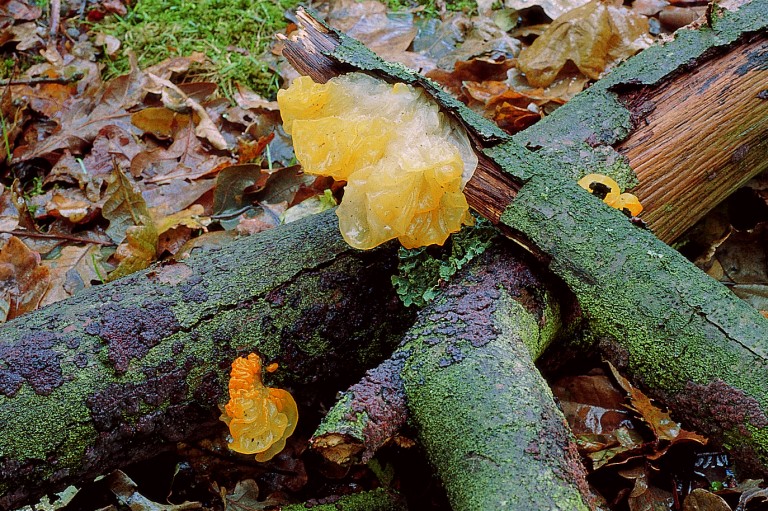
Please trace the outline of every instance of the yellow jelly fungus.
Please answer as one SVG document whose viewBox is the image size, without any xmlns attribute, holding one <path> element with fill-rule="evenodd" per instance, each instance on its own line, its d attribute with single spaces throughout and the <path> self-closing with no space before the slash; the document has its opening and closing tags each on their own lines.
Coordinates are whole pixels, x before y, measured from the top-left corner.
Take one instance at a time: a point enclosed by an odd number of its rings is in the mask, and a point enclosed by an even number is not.
<svg viewBox="0 0 768 511">
<path fill-rule="evenodd" d="M 347 182 L 343 201 L 337 210 L 342 236 L 353 247 L 367 250 L 396 237 L 407 248 L 444 243 L 449 234 L 473 222 L 462 190 L 476 168 L 478 160 L 464 131 L 419 89 L 400 83 L 392 85 L 361 73 L 353 73 L 332 79 L 324 84 L 317 84 L 308 77 L 297 78 L 289 88 L 278 92 L 278 100 L 286 132 L 292 136 L 296 156 L 306 173 L 330 176 Z"/>
<path fill-rule="evenodd" d="M 607 176 L 599 174 L 588 174 L 578 181 L 578 185 L 604 201 L 606 204 L 632 216 L 636 216 L 644 209 L 635 195 L 628 193 L 620 193 L 620 189 L 616 181 Z"/>
<path fill-rule="evenodd" d="M 233 361 L 229 385 L 230 400 L 226 405 L 220 419 L 228 425 L 232 439 L 228 448 L 243 454 L 256 454 L 256 460 L 261 462 L 268 461 L 285 447 L 286 440 L 295 430 L 298 419 L 297 406 L 292 396 L 285 390 L 265 387 L 262 382 L 262 362 L 258 355 L 251 353 L 247 358 L 241 357 Z"/>
<path fill-rule="evenodd" d="M 643 207 L 635 195 L 628 193 L 622 193 L 619 197 L 612 205 L 614 207 L 624 212 L 629 216 L 634 217 L 640 214 L 643 209 Z"/>
</svg>

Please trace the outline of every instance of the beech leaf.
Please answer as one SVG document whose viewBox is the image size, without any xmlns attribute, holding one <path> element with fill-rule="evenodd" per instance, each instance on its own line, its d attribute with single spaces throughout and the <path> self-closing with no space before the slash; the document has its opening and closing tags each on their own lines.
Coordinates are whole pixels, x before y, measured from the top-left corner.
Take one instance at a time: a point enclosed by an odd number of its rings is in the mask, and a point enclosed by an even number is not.
<svg viewBox="0 0 768 511">
<path fill-rule="evenodd" d="M 126 231 L 126 242 L 118 246 L 115 256 L 119 261 L 118 265 L 107 277 L 106 281 L 112 281 L 148 267 L 157 258 L 158 231 L 151 219 L 149 224 L 130 226 Z"/>
<path fill-rule="evenodd" d="M 148 225 L 154 225 L 145 202 L 141 194 L 135 190 L 131 182 L 120 170 L 116 168 L 106 192 L 107 198 L 102 208 L 102 216 L 111 222 L 106 231 L 109 237 L 116 243 L 121 243 L 126 237 L 127 231 L 131 226 Z"/>
<path fill-rule="evenodd" d="M 39 303 L 49 286 L 50 277 L 48 268 L 40 264 L 40 258 L 39 254 L 31 250 L 20 240 L 16 236 L 5 237 L 6 241 L 0 249 L 0 322 L 16 317 L 24 313 L 36 309 Z"/>
<path fill-rule="evenodd" d="M 538 87 L 545 87 L 551 84 L 569 60 L 573 62 L 582 73 L 592 79 L 597 79 L 609 67 L 649 46 L 651 42 L 648 19 L 621 6 L 621 0 L 593 0 L 587 4 L 570 11 L 553 22 L 547 30 L 533 42 L 531 46 L 521 51 L 518 60 L 518 67 L 524 73 L 531 84 Z"/>
<path fill-rule="evenodd" d="M 83 289 L 91 287 L 91 282 L 101 280 L 105 274 L 101 266 L 101 255 L 99 247 L 93 244 L 77 246 L 71 245 L 62 248 L 57 258 L 43 261 L 44 265 L 49 268 L 51 281 L 48 290 L 40 303 L 40 307 L 68 298 Z"/>
</svg>

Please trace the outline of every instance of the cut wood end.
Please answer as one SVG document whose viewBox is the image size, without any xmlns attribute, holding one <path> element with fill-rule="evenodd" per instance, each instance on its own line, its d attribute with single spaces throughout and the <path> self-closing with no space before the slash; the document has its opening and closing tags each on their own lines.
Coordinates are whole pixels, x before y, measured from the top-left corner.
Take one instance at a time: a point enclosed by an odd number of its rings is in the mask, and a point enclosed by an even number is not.
<svg viewBox="0 0 768 511">
<path fill-rule="evenodd" d="M 359 441 L 348 435 L 337 433 L 329 433 L 313 437 L 310 441 L 310 445 L 311 449 L 319 454 L 329 461 L 337 465 L 343 466 L 347 466 L 360 461 L 360 455 L 364 449 L 363 444 Z"/>
<path fill-rule="evenodd" d="M 298 30 L 289 36 L 278 35 L 279 39 L 285 43 L 281 53 L 299 73 L 311 77 L 316 83 L 326 83 L 330 78 L 342 74 L 346 71 L 340 67 L 339 63 L 327 56 L 331 53 L 340 45 L 340 41 L 335 33 L 300 6 L 296 12 Z"/>
</svg>

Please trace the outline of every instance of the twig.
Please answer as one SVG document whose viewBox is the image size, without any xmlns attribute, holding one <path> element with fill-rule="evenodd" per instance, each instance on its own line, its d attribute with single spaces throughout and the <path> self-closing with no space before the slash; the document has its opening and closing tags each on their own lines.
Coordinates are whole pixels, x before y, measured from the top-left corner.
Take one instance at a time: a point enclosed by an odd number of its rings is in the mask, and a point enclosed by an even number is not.
<svg viewBox="0 0 768 511">
<path fill-rule="evenodd" d="M 20 230 L 0 230 L 0 234 L 11 234 L 16 236 L 25 237 L 38 238 L 59 239 L 83 243 L 88 243 L 106 246 L 115 246 L 115 243 L 105 241 L 95 240 L 62 234 L 39 233 Z"/>
<path fill-rule="evenodd" d="M 49 34 L 53 37 L 55 37 L 58 31 L 60 22 L 61 6 L 61 0 L 51 0 L 50 7 L 50 29 Z"/>
<path fill-rule="evenodd" d="M 33 85 L 43 83 L 57 83 L 64 84 L 73 82 L 83 78 L 84 74 L 81 72 L 77 72 L 69 77 L 42 77 L 32 78 L 10 79 L 0 79 L 0 86 L 17 85 Z"/>
</svg>

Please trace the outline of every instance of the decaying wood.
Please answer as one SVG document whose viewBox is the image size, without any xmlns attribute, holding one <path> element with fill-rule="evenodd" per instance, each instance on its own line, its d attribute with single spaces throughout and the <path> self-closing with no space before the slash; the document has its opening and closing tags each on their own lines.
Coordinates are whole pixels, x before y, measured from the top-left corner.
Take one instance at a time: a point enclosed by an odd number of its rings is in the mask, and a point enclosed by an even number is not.
<svg viewBox="0 0 768 511">
<path fill-rule="evenodd" d="M 384 357 L 410 321 L 388 286 L 395 260 L 390 249 L 361 254 L 344 246 L 333 222 L 326 216 L 234 244 L 225 251 L 209 251 L 178 264 L 164 264 L 0 326 L 0 507 L 14 508 L 45 492 L 153 454 L 177 441 L 224 430 L 217 419 L 230 361 L 237 355 L 253 350 L 279 362 L 278 383 L 292 388 L 300 401 L 318 392 L 319 382 L 334 390 L 347 385 L 339 368 L 366 368 Z M 606 355 L 637 381 L 668 402 L 678 417 L 740 447 L 741 460 L 764 472 L 768 449 L 766 445 L 766 327 L 764 321 L 646 232 L 634 228 L 622 217 L 576 187 L 566 173 L 587 170 L 608 173 L 621 156 L 615 147 L 639 126 L 614 89 L 650 92 L 664 86 L 684 65 L 697 64 L 767 27 L 747 18 L 766 11 L 766 0 L 755 0 L 736 14 L 723 15 L 715 28 L 684 36 L 714 39 L 712 44 L 667 45 L 610 74 L 548 119 L 512 139 L 470 113 L 427 81 L 373 58 L 365 49 L 318 25 L 321 45 L 313 48 L 312 71 L 322 74 L 329 64 L 335 73 L 361 67 L 384 77 L 420 84 L 465 123 L 483 157 L 483 164 L 466 189 L 474 207 L 535 248 L 543 261 L 573 289 L 592 328 L 602 336 Z M 607 104 L 617 108 L 606 118 L 600 109 Z M 654 227 L 665 223 L 662 215 L 654 218 Z M 295 43 L 286 50 L 300 52 L 301 44 Z M 750 144 L 747 153 L 764 146 Z M 730 170 L 750 171 L 737 164 Z M 689 53 L 700 46 L 697 58 Z"/>
<path fill-rule="evenodd" d="M 618 144 L 637 128 L 631 112 L 613 90 L 642 84 L 646 91 L 663 87 L 686 66 L 703 62 L 714 53 L 724 52 L 746 38 L 764 37 L 766 0 L 755 0 L 735 13 L 714 12 L 711 28 L 681 32 L 672 43 L 645 51 L 577 97 L 546 120 L 511 139 L 416 74 L 378 59 L 363 46 L 317 22 L 305 13 L 299 16 L 304 28 L 290 41 L 286 41 L 287 56 L 301 70 L 297 57 L 303 54 L 323 55 L 323 63 L 313 70 L 318 75 L 361 69 L 391 81 L 400 81 L 424 88 L 447 112 L 462 121 L 486 161 L 477 171 L 505 174 L 515 190 L 510 203 L 475 209 L 482 211 L 502 211 L 497 218 L 491 217 L 506 233 L 526 242 L 574 292 L 585 315 L 596 334 L 613 340 L 612 360 L 655 395 L 665 397 L 677 416 L 690 423 L 699 424 L 704 432 L 737 446 L 745 471 L 765 472 L 768 459 L 768 415 L 768 392 L 761 383 L 768 375 L 768 326 L 765 319 L 648 232 L 634 227 L 620 214 L 579 189 L 573 181 L 586 172 L 608 173 L 626 163 L 611 144 Z M 496 199 L 477 195 L 479 189 L 468 186 L 465 193 L 473 207 Z M 706 393 L 706 406 L 697 409 L 689 404 Z M 729 168 L 745 172 L 735 180 L 747 179 L 752 169 Z M 698 144 L 693 133 L 679 143 Z M 738 405 L 746 411 L 734 419 Z M 753 58 L 753 69 L 761 67 Z M 723 364 L 723 352 L 730 363 Z"/>
<path fill-rule="evenodd" d="M 549 389 L 532 362 L 560 331 L 561 313 L 556 297 L 568 294 L 534 272 L 520 248 L 501 243 L 490 249 L 447 285 L 439 297 L 424 308 L 402 344 L 389 360 L 366 374 L 365 378 L 346 393 L 329 413 L 312 441 L 314 448 L 336 463 L 366 462 L 378 447 L 397 433 L 409 414 L 429 457 L 441 477 L 453 510 L 500 509 L 589 509 L 591 501 L 582 466 L 571 435 Z"/>
<path fill-rule="evenodd" d="M 701 63 L 683 75 L 678 76 L 655 88 L 624 91 L 620 96 L 634 116 L 637 127 L 615 149 L 627 157 L 640 182 L 632 191 L 640 198 L 646 210 L 642 217 L 654 227 L 654 233 L 665 242 L 673 241 L 717 203 L 722 201 L 751 177 L 768 169 L 768 67 L 756 64 L 768 51 L 768 38 L 763 34 L 740 42 L 721 55 Z"/>
<path fill-rule="evenodd" d="M 181 262 L 163 264 L 13 320 L 0 328 L 0 509 L 13 509 L 45 493 L 171 449 L 177 441 L 227 434 L 217 406 L 225 402 L 230 363 L 236 356 L 255 351 L 281 367 L 269 380 L 293 391 L 302 410 L 317 410 L 317 398 L 331 399 L 337 390 L 359 378 L 366 367 L 376 364 L 390 353 L 410 321 L 411 314 L 403 309 L 389 282 L 397 263 L 394 246 L 367 253 L 351 250 L 339 236 L 336 217 L 329 213 L 235 242 L 224 251 L 206 249 Z"/>
</svg>

